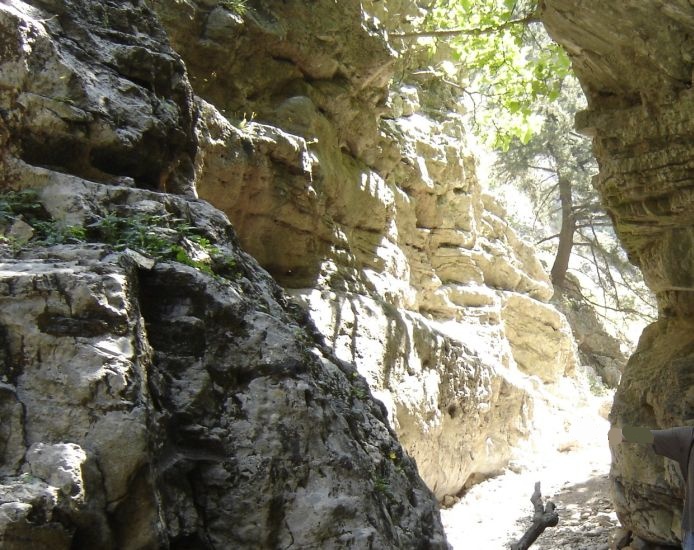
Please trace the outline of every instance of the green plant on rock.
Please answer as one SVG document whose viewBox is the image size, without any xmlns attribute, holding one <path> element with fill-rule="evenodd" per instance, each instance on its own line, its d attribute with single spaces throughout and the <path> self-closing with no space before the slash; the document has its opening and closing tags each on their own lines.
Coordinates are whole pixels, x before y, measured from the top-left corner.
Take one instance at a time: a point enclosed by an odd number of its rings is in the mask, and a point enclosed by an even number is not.
<svg viewBox="0 0 694 550">
<path fill-rule="evenodd" d="M 62 244 L 77 244 L 86 241 L 86 229 L 80 225 L 65 225 L 52 220 L 44 222 L 34 222 L 32 225 L 36 232 L 36 236 L 35 243 L 47 246 L 52 246 Z"/>
<path fill-rule="evenodd" d="M 73 244 L 87 240 L 85 228 L 79 225 L 68 225 L 52 219 L 41 203 L 38 194 L 34 189 L 15 191 L 8 191 L 0 194 L 0 228 L 7 228 L 20 220 L 31 226 L 34 232 L 30 242 L 48 246 L 62 244 Z M 16 251 L 23 245 L 12 236 L 2 235 L 2 242 L 9 245 Z"/>
<path fill-rule="evenodd" d="M 225 9 L 226 9 L 239 15 L 245 14 L 248 9 L 247 0 L 222 0 L 217 4 Z"/>
<path fill-rule="evenodd" d="M 48 215 L 43 206 L 39 200 L 38 193 L 33 190 L 22 190 L 20 191 L 8 191 L 0 194 L 0 225 L 6 225 L 21 216 L 28 224 L 35 220 L 48 220 Z"/>
<path fill-rule="evenodd" d="M 138 213 L 133 216 L 122 216 L 110 211 L 89 226 L 91 240 L 102 242 L 112 245 L 117 250 L 131 248 L 154 258 L 177 261 L 211 275 L 227 278 L 234 278 L 238 272 L 235 258 L 225 252 L 206 237 L 200 234 L 198 229 L 183 219 L 167 214 Z"/>
<path fill-rule="evenodd" d="M 133 215 L 123 215 L 116 212 L 107 212 L 86 227 L 79 225 L 68 225 L 52 218 L 40 202 L 38 193 L 33 190 L 0 192 L 0 244 L 8 246 L 16 253 L 22 246 L 40 245 L 49 246 L 87 242 L 98 242 L 110 245 L 116 250 L 132 249 L 157 259 L 177 261 L 211 275 L 230 279 L 237 278 L 239 271 L 235 257 L 227 253 L 185 220 L 169 214 L 137 213 Z M 15 236 L 7 234 L 9 228 L 20 220 L 32 227 L 33 233 L 28 240 L 20 242 Z"/>
<path fill-rule="evenodd" d="M 389 489 L 389 485 L 388 480 L 384 477 L 378 475 L 374 475 L 373 480 L 374 489 L 378 492 L 383 494 L 387 493 Z"/>
<path fill-rule="evenodd" d="M 368 394 L 368 393 L 364 388 L 357 386 L 353 386 L 351 392 L 352 390 L 352 395 L 358 399 L 363 400 L 367 398 Z"/>
</svg>

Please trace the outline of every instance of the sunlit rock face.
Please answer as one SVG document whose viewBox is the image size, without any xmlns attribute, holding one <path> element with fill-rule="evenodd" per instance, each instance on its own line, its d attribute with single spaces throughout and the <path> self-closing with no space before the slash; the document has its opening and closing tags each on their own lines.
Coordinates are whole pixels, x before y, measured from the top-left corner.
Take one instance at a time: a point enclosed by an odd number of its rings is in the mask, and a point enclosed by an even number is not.
<svg viewBox="0 0 694 550">
<path fill-rule="evenodd" d="M 436 79 L 402 82 L 409 69 L 385 38 L 384 29 L 396 28 L 418 13 L 416 2 L 253 2 L 243 15 L 207 2 L 152 2 L 183 59 L 200 99 L 196 192 L 228 214 L 244 246 L 307 311 L 310 320 L 339 358 L 355 363 L 385 407 L 399 438 L 417 462 L 422 476 L 438 497 L 457 494 L 470 479 L 498 471 L 508 463 L 515 443 L 529 434 L 534 422 L 534 386 L 552 387 L 574 372 L 577 357 L 566 320 L 546 303 L 553 293 L 549 278 L 529 247 L 510 229 L 499 206 L 481 191 L 461 116 L 450 92 Z M 563 431 L 560 421 L 537 437 L 547 439 L 550 430 Z"/>
<path fill-rule="evenodd" d="M 641 268 L 647 283 L 657 296 L 661 319 L 646 330 L 625 371 L 610 418 L 613 424 L 671 427 L 694 417 L 694 368 L 692 346 L 694 279 L 692 215 L 694 192 L 691 174 L 694 163 L 694 137 L 692 79 L 692 29 L 694 25 L 694 9 L 688 1 L 650 2 L 631 1 L 615 2 L 548 0 L 544 4 L 543 18 L 551 34 L 568 50 L 588 99 L 589 109 L 577 117 L 578 128 L 594 136 L 594 149 L 601 169 L 594 183 L 614 221 L 617 232 L 632 261 Z M 652 541 L 675 543 L 678 539 L 683 488 L 672 463 L 643 450 L 621 447 L 612 451 L 615 500 L 621 520 L 637 534 Z"/>
<path fill-rule="evenodd" d="M 241 249 L 226 215 L 194 196 L 194 160 L 200 164 L 195 131 L 203 136 L 204 126 L 192 124 L 205 109 L 194 101 L 183 63 L 169 45 L 160 23 L 144 2 L 57 1 L 15 2 L 0 2 L 2 50 L 0 57 L 0 144 L 2 204 L 0 258 L 0 546 L 3 550 L 247 548 L 447 548 L 436 501 L 389 425 L 383 409 L 353 365 L 341 360 L 305 327 L 304 319 L 263 268 Z M 6 191 L 35 189 L 31 208 L 56 223 L 42 245 L 22 246 L 40 224 L 12 218 Z M 140 236 L 130 241 L 123 226 L 110 244 L 59 239 L 61 229 L 83 227 L 85 236 L 114 215 Z M 172 238 L 204 259 L 205 248 L 215 247 L 217 260 L 198 265 L 184 254 L 189 264 L 161 259 L 163 252 L 139 253 L 131 249 Z M 294 139 L 268 129 L 252 147 L 279 142 L 274 155 L 291 159 Z M 176 220 L 179 230 L 158 227 L 156 220 Z"/>
</svg>

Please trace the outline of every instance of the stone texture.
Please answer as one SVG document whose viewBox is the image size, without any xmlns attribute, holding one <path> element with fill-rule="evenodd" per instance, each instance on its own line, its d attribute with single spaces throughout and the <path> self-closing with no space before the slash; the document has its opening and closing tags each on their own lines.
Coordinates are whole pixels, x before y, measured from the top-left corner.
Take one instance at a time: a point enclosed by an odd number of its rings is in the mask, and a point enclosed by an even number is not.
<svg viewBox="0 0 694 550">
<path fill-rule="evenodd" d="M 694 157 L 694 133 L 692 129 L 692 29 L 694 14 L 691 3 L 683 0 L 648 2 L 628 1 L 616 3 L 593 1 L 548 0 L 543 3 L 543 18 L 549 31 L 567 49 L 588 99 L 588 110 L 577 117 L 577 127 L 594 136 L 594 148 L 601 170 L 594 183 L 615 223 L 616 230 L 632 262 L 639 266 L 649 287 L 656 293 L 661 319 L 646 330 L 622 377 L 610 418 L 614 425 L 643 425 L 655 428 L 681 425 L 694 416 L 690 359 L 692 308 L 692 201 L 691 169 Z M 616 508 L 622 523 L 645 540 L 661 544 L 678 542 L 682 489 L 671 463 L 638 449 L 613 449 L 613 476 Z"/>
<path fill-rule="evenodd" d="M 545 382 L 557 382 L 564 374 L 572 374 L 575 367 L 576 351 L 573 342 L 569 336 L 570 331 L 566 318 L 553 307 L 547 304 L 540 303 L 522 295 L 513 294 L 505 301 L 502 313 L 505 332 L 510 344 L 513 356 L 520 369 L 529 374 L 538 376 Z"/>
<path fill-rule="evenodd" d="M 0 539 L 6 548 L 154 548 L 273 547 L 295 544 L 303 547 L 446 548 L 435 500 L 389 428 L 384 412 L 352 365 L 324 355 L 288 311 L 280 289 L 255 262 L 236 248 L 228 221 L 208 204 L 137 190 L 69 180 L 57 173 L 55 182 L 41 189 L 42 200 L 72 192 L 74 218 L 96 216 L 91 207 L 137 209 L 152 202 L 176 216 L 188 215 L 233 261 L 235 274 L 226 280 L 181 264 L 157 262 L 151 270 L 141 269 L 131 257 L 99 244 L 24 249 L 17 257 L 5 257 L 0 264 L 0 326 L 3 337 L 2 402 L 3 419 Z"/>
<path fill-rule="evenodd" d="M 180 191 L 191 188 L 195 147 L 193 136 L 194 115 L 191 89 L 181 59 L 169 46 L 163 30 L 150 10 L 141 2 L 102 3 L 83 0 L 43 0 L 35 2 L 14 1 L 0 5 L 0 31 L 3 37 L 2 69 L 0 73 L 0 104 L 6 129 L 2 138 L 23 160 L 102 182 L 132 181 L 143 187 Z"/>
<path fill-rule="evenodd" d="M 606 385 L 611 388 L 616 388 L 619 383 L 628 359 L 623 343 L 606 329 L 604 321 L 591 306 L 585 303 L 584 298 L 569 288 L 556 292 L 551 301 L 566 317 L 569 324 L 578 349 L 580 360 L 582 364 L 591 366 Z"/>
<path fill-rule="evenodd" d="M 574 372 L 576 353 L 563 317 L 546 304 L 554 289 L 533 250 L 505 223 L 506 214 L 481 188 L 467 141 L 465 124 L 450 90 L 432 92 L 443 83 L 414 81 L 388 86 L 389 79 L 410 69 L 379 32 L 421 14 L 415 3 L 364 3 L 347 1 L 328 11 L 329 2 L 312 5 L 297 3 L 252 4 L 245 15 L 231 14 L 204 2 L 153 3 L 186 63 L 199 96 L 197 192 L 229 215 L 243 245 L 303 305 L 325 341 L 341 359 L 353 361 L 387 408 L 398 436 L 415 459 L 426 482 L 439 498 L 456 494 L 468 483 L 497 471 L 509 461 L 515 443 L 529 435 L 534 398 L 541 399 L 529 379 L 554 384 Z M 250 42 L 255 43 L 252 69 L 244 62 Z M 272 83 L 255 72 L 275 66 Z M 223 18 L 229 24 L 223 28 L 215 23 Z M 318 30 L 330 27 L 330 38 Z"/>
<path fill-rule="evenodd" d="M 423 478 L 439 498 L 457 494 L 466 484 L 500 470 L 507 463 L 517 441 L 529 436 L 535 391 L 528 377 L 553 384 L 574 373 L 575 350 L 563 316 L 545 304 L 554 290 L 534 251 L 504 222 L 505 213 L 481 188 L 467 141 L 465 124 L 452 97 L 440 101 L 450 110 L 436 114 L 422 106 L 432 102 L 429 89 L 440 83 L 408 82 L 389 88 L 385 85 L 395 70 L 408 71 L 376 29 L 404 23 L 402 18 L 421 15 L 413 2 L 385 6 L 367 2 L 360 25 L 354 18 L 358 2 L 341 2 L 337 11 L 321 12 L 320 28 L 349 28 L 316 47 L 316 17 L 311 6 L 276 4 L 264 11 L 255 5 L 223 32 L 204 31 L 222 13 L 202 3 L 154 3 L 194 78 L 201 99 L 197 129 L 199 152 L 196 161 L 197 192 L 229 215 L 243 245 L 300 303 L 326 342 L 341 359 L 353 361 L 386 408 L 401 441 L 416 460 Z M 258 66 L 274 68 L 278 51 L 291 51 L 271 85 L 255 73 Z M 317 52 L 324 66 L 341 67 L 335 72 L 313 73 L 306 61 Z M 251 61 L 241 58 L 240 44 L 263 40 Z M 276 25 L 271 29 L 258 23 L 270 13 Z M 200 39 L 193 41 L 186 21 L 191 21 Z M 289 27 L 296 43 L 288 47 L 289 33 L 274 32 Z M 240 96 L 228 96 L 228 86 L 237 86 Z M 356 39 L 360 44 L 359 56 L 351 50 Z M 217 77 L 209 77 L 213 61 Z"/>
<path fill-rule="evenodd" d="M 388 86 L 396 70 L 407 69 L 387 40 L 382 27 L 422 13 L 412 1 L 381 6 L 379 2 L 251 2 L 245 15 L 212 0 L 107 2 L 39 0 L 1 4 L 0 21 L 6 41 L 0 65 L 0 151 L 5 187 L 37 189 L 44 209 L 57 223 L 90 227 L 114 212 L 135 221 L 145 216 L 184 220 L 223 255 L 216 261 L 201 243 L 151 226 L 155 238 L 175 238 L 189 263 L 202 262 L 217 275 L 135 250 L 86 243 L 45 247 L 3 247 L 0 293 L 0 493 L 0 538 L 6 547 L 67 548 L 247 548 L 268 547 L 446 548 L 435 500 L 502 468 L 534 426 L 533 410 L 546 410 L 557 394 L 581 396 L 570 375 L 575 363 L 564 321 L 545 305 L 553 290 L 540 263 L 504 221 L 505 213 L 481 191 L 454 96 L 440 81 L 425 79 Z M 524 333 L 523 308 L 534 311 L 534 337 Z M 34 229 L 12 224 L 12 238 L 30 240 Z M 253 255 L 293 296 L 292 302 L 240 245 Z M 239 238 L 222 212 L 194 198 L 197 193 L 230 215 Z M 171 45 L 149 5 L 165 23 Z M 563 419 L 556 415 L 551 426 L 561 431 Z"/>
<path fill-rule="evenodd" d="M 197 137 L 214 134 L 213 118 L 193 128 L 199 114 L 211 110 L 193 98 L 183 62 L 171 48 L 158 21 L 144 2 L 5 2 L 0 7 L 2 31 L 0 155 L 4 177 L 0 189 L 34 189 L 54 231 L 70 226 L 91 227 L 113 214 L 130 221 L 151 220 L 139 230 L 159 239 L 172 239 L 188 253 L 188 261 L 208 262 L 212 273 L 136 250 L 99 243 L 79 243 L 42 246 L 31 240 L 38 227 L 4 226 L 0 250 L 0 547 L 10 549 L 274 548 L 294 545 L 304 548 L 447 548 L 436 501 L 388 424 L 385 412 L 353 365 L 341 360 L 300 324 L 304 319 L 267 273 L 241 249 L 226 215 L 194 197 L 194 169 L 216 161 L 197 153 Z M 239 146 L 265 147 L 279 165 L 307 162 L 300 175 L 313 163 L 300 139 L 275 128 L 258 127 L 253 143 L 241 135 Z M 209 246 L 152 225 L 157 217 L 182 220 Z M 228 19 L 224 9 L 216 29 Z M 217 246 L 216 261 L 208 252 Z"/>
</svg>

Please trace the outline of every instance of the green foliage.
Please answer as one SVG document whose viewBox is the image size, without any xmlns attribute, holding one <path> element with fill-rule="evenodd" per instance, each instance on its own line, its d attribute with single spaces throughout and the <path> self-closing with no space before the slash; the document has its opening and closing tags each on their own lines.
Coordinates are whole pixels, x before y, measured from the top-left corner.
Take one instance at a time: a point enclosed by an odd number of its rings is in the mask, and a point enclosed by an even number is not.
<svg viewBox="0 0 694 550">
<path fill-rule="evenodd" d="M 159 258 L 172 258 L 175 254 L 173 237 L 164 233 L 163 229 L 169 229 L 169 216 L 140 213 L 133 216 L 120 216 L 114 213 L 109 213 L 89 226 L 91 240 L 113 245 L 116 250 L 122 250 L 126 248 L 131 248 Z"/>
<path fill-rule="evenodd" d="M 43 220 L 48 219 L 48 216 L 39 200 L 38 195 L 35 190 L 24 190 L 20 191 L 10 191 L 0 194 L 0 224 L 5 225 L 20 216 L 28 223 L 34 220 Z"/>
<path fill-rule="evenodd" d="M 574 113 L 586 106 L 579 83 L 572 77 L 565 77 L 556 99 L 545 98 L 536 100 L 533 106 L 538 122 L 534 133 L 524 142 L 519 139 L 510 139 L 504 154 L 500 154 L 495 167 L 497 179 L 504 182 L 511 182 L 530 197 L 535 206 L 535 218 L 544 225 L 559 225 L 560 209 L 558 203 L 557 185 L 560 176 L 571 181 L 573 200 L 578 218 L 587 219 L 598 216 L 603 223 L 605 216 L 599 204 L 599 199 L 592 186 L 592 177 L 597 171 L 589 140 L 574 131 Z"/>
<path fill-rule="evenodd" d="M 36 232 L 35 244 L 40 244 L 46 246 L 50 246 L 62 244 L 75 244 L 86 241 L 86 232 L 85 228 L 79 225 L 66 225 L 52 221 L 34 222 L 32 226 Z"/>
<path fill-rule="evenodd" d="M 456 70 L 460 72 L 467 97 L 471 101 L 477 129 L 488 143 L 505 151 L 514 139 L 526 144 L 541 123 L 536 111 L 537 100 L 553 100 L 558 99 L 563 81 L 571 72 L 570 60 L 562 48 L 550 40 L 536 16 L 537 0 L 437 0 L 424 21 L 425 33 L 414 33 L 433 38 L 432 48 L 436 49 L 436 41 L 446 40 L 452 49 Z"/>
<path fill-rule="evenodd" d="M 16 252 L 24 244 L 28 246 L 34 245 L 51 246 L 62 244 L 74 244 L 82 242 L 98 242 L 110 245 L 116 250 L 133 249 L 157 259 L 177 261 L 209 274 L 233 279 L 239 274 L 235 258 L 213 243 L 185 220 L 166 214 L 138 213 L 134 215 L 124 215 L 109 211 L 86 227 L 79 225 L 68 225 L 52 218 L 44 208 L 35 190 L 0 192 L 0 243 L 8 245 Z M 7 228 L 20 219 L 32 227 L 34 233 L 28 243 L 18 243 L 14 238 L 3 235 Z"/>
<path fill-rule="evenodd" d="M 373 484 L 376 491 L 380 493 L 385 494 L 389 491 L 389 485 L 388 480 L 384 477 L 376 475 L 373 479 Z"/>
<path fill-rule="evenodd" d="M 565 77 L 557 99 L 545 98 L 536 102 L 535 107 L 540 123 L 536 131 L 525 144 L 516 138 L 510 141 L 506 152 L 498 155 L 491 181 L 498 181 L 497 194 L 507 194 L 510 188 L 519 189 L 530 201 L 531 215 L 522 208 L 509 208 L 510 220 L 523 236 L 556 254 L 562 215 L 558 183 L 560 178 L 570 182 L 572 199 L 571 215 L 575 222 L 572 256 L 569 267 L 575 274 L 583 276 L 583 280 L 595 282 L 602 292 L 601 304 L 594 303 L 586 296 L 584 300 L 603 308 L 607 306 L 630 317 L 650 319 L 654 311 L 653 299 L 643 284 L 640 272 L 629 263 L 615 236 L 611 221 L 606 214 L 592 185 L 592 177 L 599 170 L 592 154 L 590 140 L 574 131 L 574 113 L 586 106 L 579 82 L 573 77 Z"/>
<path fill-rule="evenodd" d="M 368 392 L 364 388 L 357 386 L 353 386 L 352 389 L 352 394 L 358 399 L 363 400 L 367 398 L 368 396 Z"/>
<path fill-rule="evenodd" d="M 222 7 L 239 15 L 245 14 L 248 8 L 246 0 L 222 0 L 218 2 L 218 5 Z"/>
<path fill-rule="evenodd" d="M 142 252 L 156 258 L 173 260 L 195 268 L 211 275 L 216 273 L 215 266 L 227 276 L 235 271 L 236 266 L 234 257 L 227 255 L 207 238 L 197 233 L 197 229 L 182 219 L 167 215 L 158 215 L 142 213 L 127 217 L 109 213 L 89 226 L 93 240 L 113 245 L 116 250 L 130 248 Z M 190 250 L 190 242 L 197 246 L 201 259 L 195 259 Z M 189 246 L 183 246 L 187 242 Z"/>
<path fill-rule="evenodd" d="M 20 219 L 31 226 L 34 231 L 33 242 L 44 245 L 71 244 L 82 242 L 86 239 L 85 230 L 82 226 L 67 225 L 54 221 L 43 207 L 35 190 L 23 190 L 19 191 L 8 191 L 0 194 L 0 227 L 10 225 L 16 220 Z M 3 236 L 2 241 L 11 245 L 14 249 L 18 249 L 21 245 L 8 237 Z"/>
</svg>

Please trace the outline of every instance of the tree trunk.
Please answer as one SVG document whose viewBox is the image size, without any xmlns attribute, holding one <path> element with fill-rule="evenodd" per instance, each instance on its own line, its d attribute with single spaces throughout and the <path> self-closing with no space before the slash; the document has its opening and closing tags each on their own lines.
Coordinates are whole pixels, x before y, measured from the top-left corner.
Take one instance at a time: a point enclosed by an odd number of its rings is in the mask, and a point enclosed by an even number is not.
<svg viewBox="0 0 694 550">
<path fill-rule="evenodd" d="M 573 238 L 576 225 L 576 221 L 573 213 L 571 180 L 561 177 L 559 179 L 559 189 L 562 217 L 558 248 L 554 263 L 551 270 L 551 278 L 554 285 L 561 288 L 564 284 L 566 275 L 573 246 Z"/>
</svg>

